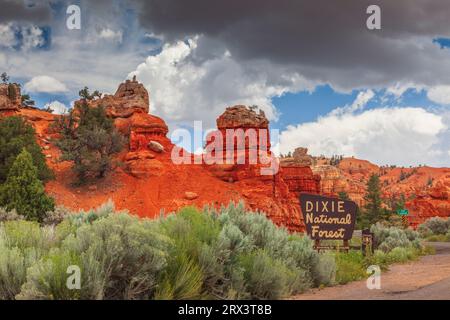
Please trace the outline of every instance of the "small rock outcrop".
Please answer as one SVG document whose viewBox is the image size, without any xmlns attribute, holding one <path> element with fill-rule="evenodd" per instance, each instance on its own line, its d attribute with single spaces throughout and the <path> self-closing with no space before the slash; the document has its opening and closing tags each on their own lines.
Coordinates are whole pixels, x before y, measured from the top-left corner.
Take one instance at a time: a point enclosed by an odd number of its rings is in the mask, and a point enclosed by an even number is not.
<svg viewBox="0 0 450 320">
<path fill-rule="evenodd" d="M 242 105 L 235 105 L 237 106 L 228 107 L 224 113 L 217 119 L 217 126 L 219 130 L 227 129 L 250 128 L 264 128 L 268 130 L 269 122 L 265 115 L 264 111 L 261 110 L 257 113 L 255 108 Z"/>
<path fill-rule="evenodd" d="M 148 145 L 148 148 L 153 151 L 157 153 L 161 153 L 164 152 L 164 146 L 159 143 L 155 141 L 150 141 Z"/>
<path fill-rule="evenodd" d="M 308 155 L 308 149 L 306 148 L 299 147 L 294 152 L 292 157 L 285 157 L 280 160 L 281 171 L 281 175 L 288 185 L 290 191 L 294 193 L 298 197 L 301 192 L 319 194 L 321 190 L 321 184 L 320 186 L 321 179 L 320 175 L 314 174 L 310 167 L 313 163 L 313 158 Z"/>
<path fill-rule="evenodd" d="M 21 98 L 21 90 L 19 85 L 14 83 L 2 83 L 0 86 L 0 111 L 16 111 L 20 108 L 22 103 Z"/>
<path fill-rule="evenodd" d="M 194 200 L 198 198 L 199 197 L 197 193 L 193 192 L 185 192 L 185 199 L 190 200 Z"/>
<path fill-rule="evenodd" d="M 148 114 L 150 110 L 149 95 L 143 84 L 140 83 L 134 79 L 135 80 L 127 80 L 119 85 L 118 89 L 114 95 L 105 95 L 101 98 L 89 102 L 91 107 L 103 106 L 110 117 L 115 118 L 128 118 L 137 113 L 143 113 Z"/>
<path fill-rule="evenodd" d="M 265 156 L 271 156 L 270 143 L 269 122 L 262 110 L 256 112 L 254 108 L 240 105 L 228 107 L 224 113 L 217 118 L 217 132 L 223 140 L 219 143 L 222 145 L 222 154 L 223 164 L 216 164 L 209 167 L 213 174 L 225 181 L 230 182 L 258 176 L 258 172 L 263 166 L 261 159 Z M 206 147 L 207 149 L 212 143 L 217 144 L 216 138 L 209 139 L 217 133 L 213 132 L 208 136 Z M 216 157 L 215 149 L 211 156 Z"/>
<path fill-rule="evenodd" d="M 289 166 L 311 166 L 315 163 L 314 158 L 309 155 L 308 154 L 308 150 L 307 148 L 299 147 L 300 148 L 296 148 L 292 156 L 282 158 L 281 161 L 282 166 L 288 167 Z"/>
</svg>

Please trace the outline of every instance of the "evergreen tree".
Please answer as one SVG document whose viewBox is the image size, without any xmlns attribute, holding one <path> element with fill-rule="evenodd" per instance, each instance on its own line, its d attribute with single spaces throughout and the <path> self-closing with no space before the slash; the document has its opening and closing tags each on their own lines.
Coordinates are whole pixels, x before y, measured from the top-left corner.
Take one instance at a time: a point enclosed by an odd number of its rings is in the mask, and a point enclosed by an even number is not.
<svg viewBox="0 0 450 320">
<path fill-rule="evenodd" d="M 102 94 L 97 90 L 96 90 L 91 94 L 88 87 L 84 87 L 83 89 L 79 91 L 79 94 L 80 98 L 88 101 L 93 100 L 96 98 L 101 98 Z"/>
<path fill-rule="evenodd" d="M 0 76 L 1 79 L 3 83 L 6 83 L 4 84 L 8 83 L 10 78 L 9 77 L 7 73 L 5 72 L 3 72 Z"/>
<path fill-rule="evenodd" d="M 38 178 L 38 170 L 33 164 L 33 160 L 31 154 L 24 148 L 15 160 L 8 174 L 5 184 L 0 187 L 0 205 L 10 211 L 16 209 L 17 213 L 26 217 L 27 219 L 42 222 L 47 212 L 54 210 L 54 200 L 46 195 L 43 183 Z"/>
<path fill-rule="evenodd" d="M 37 144 L 35 136 L 35 131 L 32 126 L 27 123 L 22 117 L 8 117 L 0 120 L 0 183 L 3 183 L 6 179 L 8 172 L 16 158 L 24 147 L 31 155 L 33 160 L 33 164 L 37 167 L 39 179 L 45 182 L 53 177 L 53 173 L 48 167 L 46 163 L 45 157 L 40 146 Z"/>
<path fill-rule="evenodd" d="M 383 208 L 383 203 L 381 195 L 380 179 L 377 174 L 372 174 L 367 183 L 367 192 L 364 198 L 365 202 L 364 211 L 364 215 L 362 218 L 366 223 L 367 225 L 371 225 L 379 221 L 385 220 L 389 217 L 389 213 Z"/>
<path fill-rule="evenodd" d="M 103 107 L 89 107 L 86 101 L 82 101 L 68 116 L 61 117 L 57 125 L 62 137 L 57 143 L 62 152 L 62 159 L 67 160 L 74 161 L 74 165 L 73 169 L 78 177 L 78 183 L 82 183 L 91 178 L 103 178 L 112 167 L 112 156 L 117 153 L 122 149 L 124 141 L 123 137 L 115 128 L 112 119 L 108 118 Z"/>
<path fill-rule="evenodd" d="M 22 105 L 25 107 L 33 107 L 35 105 L 35 101 L 31 99 L 29 95 L 27 94 L 25 94 L 21 96 Z"/>
</svg>

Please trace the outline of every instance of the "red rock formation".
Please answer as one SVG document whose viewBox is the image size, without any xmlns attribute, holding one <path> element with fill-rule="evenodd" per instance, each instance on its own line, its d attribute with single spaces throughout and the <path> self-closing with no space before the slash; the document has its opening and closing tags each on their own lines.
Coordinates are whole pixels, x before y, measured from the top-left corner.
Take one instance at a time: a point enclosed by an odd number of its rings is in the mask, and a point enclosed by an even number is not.
<svg viewBox="0 0 450 320">
<path fill-rule="evenodd" d="M 320 175 L 314 174 L 310 167 L 313 162 L 313 158 L 307 155 L 308 149 L 304 148 L 297 148 L 294 152 L 292 157 L 282 158 L 280 162 L 281 168 L 280 174 L 288 186 L 290 191 L 294 193 L 298 197 L 301 192 L 317 194 L 321 193 L 321 179 Z"/>
<path fill-rule="evenodd" d="M 125 155 L 123 160 L 127 165 L 128 172 L 137 177 L 155 176 L 161 169 L 162 165 L 149 148 L 150 143 L 158 143 L 170 150 L 171 148 L 171 142 L 166 136 L 168 132 L 168 128 L 164 120 L 156 116 L 148 114 L 150 109 L 148 93 L 144 86 L 133 78 L 133 81 L 128 80 L 121 84 L 114 95 L 106 95 L 101 98 L 89 101 L 80 100 L 75 103 L 76 108 L 81 102 L 87 102 L 89 106 L 94 108 L 100 106 L 104 107 L 108 116 L 114 119 L 115 125 L 119 131 L 129 139 L 129 154 Z"/>
<path fill-rule="evenodd" d="M 56 179 L 48 183 L 46 188 L 58 203 L 75 210 L 95 207 L 112 198 L 118 209 L 125 209 L 142 217 L 158 217 L 161 211 L 170 212 L 187 205 L 203 206 L 208 205 L 219 206 L 228 202 L 244 200 L 248 208 L 262 211 L 277 224 L 286 226 L 289 230 L 298 231 L 304 229 L 298 199 L 298 192 L 333 194 L 344 191 L 361 206 L 367 180 L 372 173 L 379 173 L 385 195 L 405 193 L 410 200 L 406 205 L 410 212 L 410 222 L 414 226 L 432 216 L 450 216 L 449 193 L 450 169 L 421 167 L 417 169 L 380 168 L 366 161 L 351 158 L 345 159 L 337 166 L 325 165 L 308 157 L 306 149 L 298 149 L 292 158 L 282 158 L 279 172 L 274 175 L 261 175 L 261 169 L 268 165 L 260 163 L 202 165 L 174 164 L 171 158 L 171 152 L 174 146 L 167 137 L 168 127 L 162 119 L 149 114 L 148 94 L 143 86 L 136 81 L 130 81 L 121 85 L 114 96 L 109 96 L 89 102 L 94 107 L 103 104 L 120 132 L 129 137 L 129 146 L 118 157 L 125 165 L 118 168 L 103 180 L 99 180 L 94 188 L 74 187 L 72 183 L 74 176 L 71 170 L 71 162 L 59 162 L 60 150 L 50 141 L 58 136 L 48 128 L 57 116 L 40 110 L 15 107 L 11 109 L 0 109 L 0 116 L 19 115 L 25 117 L 35 127 L 39 144 L 43 147 L 49 166 L 55 171 Z M 269 123 L 263 114 L 242 106 L 230 107 L 217 119 L 218 130 L 226 135 L 226 129 L 241 129 L 245 134 L 249 130 L 268 129 Z M 243 145 L 233 147 L 234 154 L 248 156 L 250 152 L 256 149 L 270 155 L 270 144 L 261 145 L 258 138 L 255 143 L 247 139 Z M 409 174 L 407 179 L 399 181 L 401 169 Z M 0 92 L 0 101 L 6 101 L 5 94 Z M 313 172 L 308 166 L 313 161 Z M 434 182 L 429 186 L 430 178 Z"/>
<path fill-rule="evenodd" d="M 407 203 L 406 207 L 410 210 L 409 221 L 411 226 L 416 227 L 428 219 L 434 217 L 450 217 L 450 169 L 448 172 L 435 181 L 428 190 Z"/>
<path fill-rule="evenodd" d="M 261 174 L 261 168 L 268 166 L 260 162 L 249 164 L 250 155 L 253 151 L 271 156 L 270 145 L 269 123 L 262 110 L 258 113 L 251 108 L 243 106 L 228 107 L 217 120 L 217 126 L 222 138 L 223 154 L 223 160 L 226 161 L 226 152 L 232 151 L 235 155 L 233 159 L 235 163 L 240 156 L 245 160 L 245 164 L 220 164 L 208 165 L 207 169 L 212 172 L 214 176 L 224 181 L 238 185 L 245 184 L 245 189 L 250 189 L 252 193 L 246 191 L 244 195 L 250 207 L 266 211 L 268 216 L 278 224 L 283 225 L 294 231 L 304 230 L 304 226 L 299 206 L 298 197 L 301 192 L 320 193 L 320 176 L 313 174 L 309 166 L 312 162 L 310 157 L 306 155 L 307 149 L 297 149 L 293 158 L 284 158 L 278 166 L 279 170 L 273 175 L 266 176 Z M 236 131 L 240 131 L 241 135 L 246 136 L 245 143 L 239 145 L 236 139 L 232 145 L 227 144 L 233 137 Z M 249 137 L 252 133 L 256 133 L 253 140 Z M 261 194 L 261 198 L 257 196 L 257 192 Z M 207 143 L 207 150 L 211 144 Z"/>
<path fill-rule="evenodd" d="M 96 107 L 101 105 L 105 108 L 108 115 L 113 118 L 127 118 L 136 113 L 143 113 L 148 114 L 150 110 L 149 107 L 149 97 L 148 92 L 143 85 L 134 78 L 132 81 L 128 80 L 120 85 L 114 95 L 105 95 L 101 98 L 89 102 L 90 107 Z"/>
<path fill-rule="evenodd" d="M 227 153 L 234 153 L 233 163 L 238 163 L 239 158 L 246 164 L 251 163 L 250 158 L 253 154 L 259 164 L 259 152 L 270 154 L 270 145 L 269 122 L 261 109 L 258 114 L 253 109 L 240 105 L 238 106 L 228 107 L 224 113 L 217 119 L 217 127 L 223 138 L 223 160 L 226 161 L 227 157 Z"/>
<path fill-rule="evenodd" d="M 383 196 L 386 199 L 396 196 L 398 198 L 403 194 L 408 201 L 405 206 L 409 210 L 409 214 L 408 218 L 411 226 L 416 227 L 421 223 L 430 218 L 435 216 L 446 217 L 450 216 L 450 199 L 448 199 L 450 179 L 450 169 L 446 168 L 432 168 L 428 167 L 410 168 L 386 167 L 379 167 L 367 161 L 353 158 L 345 158 L 336 166 L 324 165 L 313 166 L 313 172 L 321 175 L 321 192 L 325 194 L 336 195 L 340 192 L 346 192 L 352 200 L 360 206 L 364 205 L 364 196 L 366 192 L 366 185 L 368 180 L 372 174 L 379 174 Z M 430 181 L 433 181 L 430 187 Z"/>
<path fill-rule="evenodd" d="M 313 172 L 321 177 L 320 183 L 320 187 L 321 193 L 327 195 L 332 196 L 336 196 L 340 193 L 343 192 L 347 193 L 350 199 L 354 201 L 361 207 L 364 203 L 363 198 L 365 194 L 366 185 L 364 180 L 360 179 L 354 179 L 346 175 L 344 171 L 337 167 L 332 165 L 318 165 L 312 167 Z"/>
<path fill-rule="evenodd" d="M 260 172 L 262 167 L 268 167 L 261 160 L 263 156 L 266 159 L 271 156 L 270 143 L 269 123 L 263 111 L 256 112 L 252 109 L 245 106 L 240 105 L 238 106 L 228 107 L 224 113 L 217 120 L 217 125 L 218 131 L 210 133 L 207 139 L 206 149 L 208 156 L 215 159 L 214 164 L 206 166 L 210 171 L 219 178 L 225 181 L 230 182 L 261 176 Z"/>
<path fill-rule="evenodd" d="M 320 193 L 320 181 L 321 179 L 319 175 L 314 175 L 310 167 L 306 167 L 296 166 L 298 167 L 290 166 L 282 166 L 281 175 L 283 179 L 287 184 L 290 191 L 294 193 L 298 196 L 302 192 L 318 194 Z"/>
</svg>

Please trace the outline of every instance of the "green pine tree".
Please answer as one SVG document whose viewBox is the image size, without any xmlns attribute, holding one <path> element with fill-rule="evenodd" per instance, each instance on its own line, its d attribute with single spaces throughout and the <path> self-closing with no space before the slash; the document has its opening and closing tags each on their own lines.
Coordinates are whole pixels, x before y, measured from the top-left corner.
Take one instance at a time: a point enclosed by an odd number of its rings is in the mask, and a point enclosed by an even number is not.
<svg viewBox="0 0 450 320">
<path fill-rule="evenodd" d="M 96 107 L 90 107 L 84 100 L 68 115 L 60 118 L 56 125 L 62 137 L 57 143 L 62 152 L 61 159 L 75 162 L 74 163 L 73 169 L 77 176 L 79 184 L 85 183 L 88 179 L 104 177 L 112 168 L 113 155 L 121 151 L 124 144 L 124 138 L 116 129 L 112 120 L 106 114 L 105 110 L 102 106 Z"/>
<path fill-rule="evenodd" d="M 1 186 L 0 201 L 0 206 L 5 207 L 8 211 L 15 209 L 21 215 L 25 216 L 27 219 L 42 222 L 47 212 L 54 210 L 54 200 L 45 194 L 44 184 L 38 178 L 38 171 L 33 162 L 31 154 L 24 148 L 17 157 L 9 171 L 5 184 Z"/>
<path fill-rule="evenodd" d="M 0 120 L 0 183 L 2 183 L 6 180 L 9 171 L 16 158 L 24 147 L 32 156 L 33 164 L 37 167 L 39 179 L 44 182 L 54 177 L 53 174 L 46 164 L 46 160 L 41 148 L 36 141 L 36 133 L 33 127 L 29 124 L 22 117 L 12 116 Z"/>
<path fill-rule="evenodd" d="M 380 179 L 378 175 L 372 174 L 367 183 L 367 192 L 364 198 L 365 202 L 364 210 L 364 214 L 361 218 L 363 219 L 366 226 L 369 226 L 375 223 L 389 218 L 389 213 L 383 206 L 383 201 L 381 195 Z"/>
</svg>

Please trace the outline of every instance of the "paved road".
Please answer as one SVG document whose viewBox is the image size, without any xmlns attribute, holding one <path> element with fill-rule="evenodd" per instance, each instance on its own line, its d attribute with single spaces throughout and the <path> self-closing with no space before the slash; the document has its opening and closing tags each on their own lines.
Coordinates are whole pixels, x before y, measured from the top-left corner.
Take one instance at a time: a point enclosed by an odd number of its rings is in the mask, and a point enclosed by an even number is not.
<svg viewBox="0 0 450 320">
<path fill-rule="evenodd" d="M 304 300 L 321 300 L 325 299 L 334 300 L 369 300 L 376 299 L 399 300 L 409 299 L 416 300 L 450 300 L 450 243 L 428 243 L 436 248 L 436 255 L 422 257 L 420 260 L 404 264 L 399 264 L 391 266 L 389 271 L 382 273 L 381 278 L 381 289 L 377 290 L 369 290 L 366 285 L 366 280 L 354 282 L 345 285 L 327 288 L 321 290 L 317 289 L 312 290 L 304 294 L 293 297 L 293 299 Z"/>
</svg>

